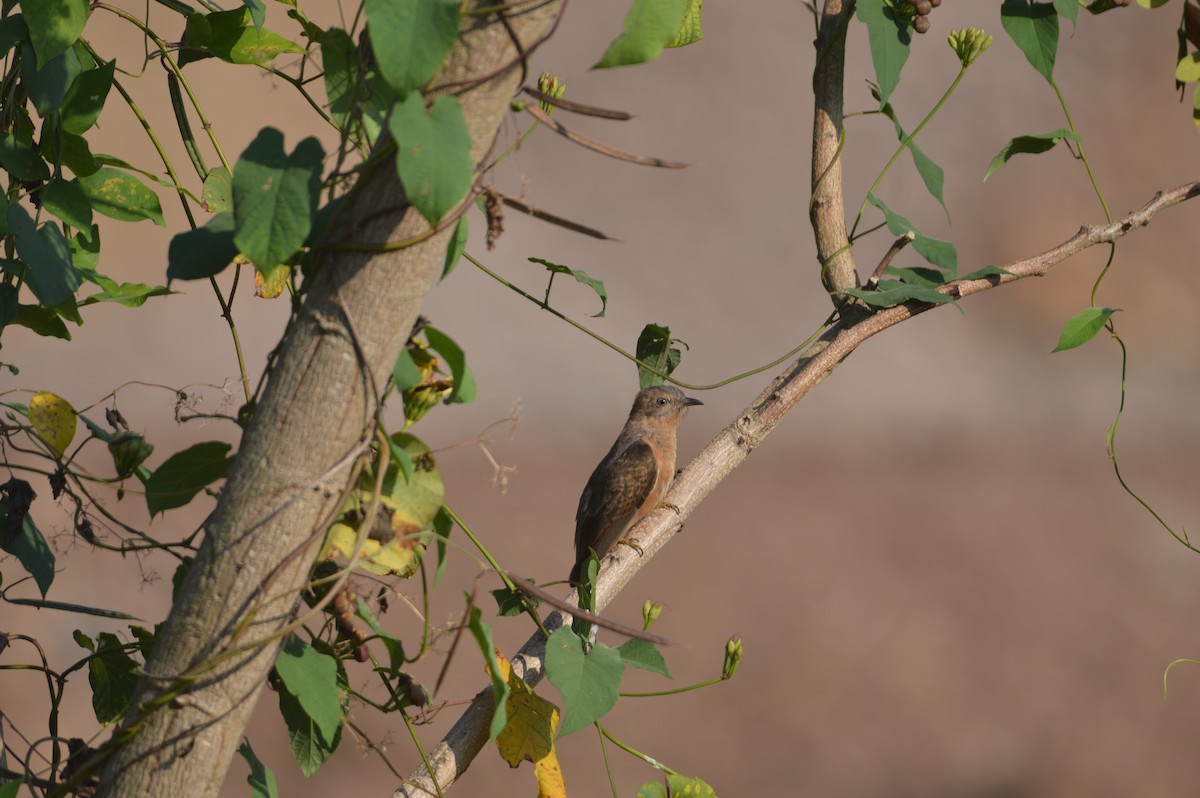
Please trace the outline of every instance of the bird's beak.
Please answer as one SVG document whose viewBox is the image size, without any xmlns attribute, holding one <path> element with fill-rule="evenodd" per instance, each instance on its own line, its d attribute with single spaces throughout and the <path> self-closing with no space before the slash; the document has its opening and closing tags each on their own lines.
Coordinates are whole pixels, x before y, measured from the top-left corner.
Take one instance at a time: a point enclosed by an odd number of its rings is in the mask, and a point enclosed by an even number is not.
<svg viewBox="0 0 1200 798">
<path fill-rule="evenodd" d="M 684 397 L 684 406 L 690 406 L 703 405 L 704 403 L 700 400 L 690 397 Z"/>
</svg>

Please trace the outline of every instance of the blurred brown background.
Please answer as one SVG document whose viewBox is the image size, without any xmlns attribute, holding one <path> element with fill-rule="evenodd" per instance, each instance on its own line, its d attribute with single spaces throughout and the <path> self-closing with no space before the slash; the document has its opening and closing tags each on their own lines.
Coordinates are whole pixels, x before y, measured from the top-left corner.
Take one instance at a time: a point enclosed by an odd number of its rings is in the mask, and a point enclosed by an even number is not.
<svg viewBox="0 0 1200 798">
<path fill-rule="evenodd" d="M 632 623 L 646 597 L 668 605 L 656 630 L 679 643 L 665 652 L 678 686 L 718 675 L 725 639 L 740 633 L 747 655 L 733 682 L 671 698 L 623 700 L 605 722 L 615 734 L 681 772 L 706 778 L 721 795 L 947 796 L 1194 796 L 1200 789 L 1195 747 L 1200 675 L 1191 665 L 1172 672 L 1166 701 L 1162 673 L 1172 659 L 1200 655 L 1194 624 L 1200 562 L 1120 490 L 1104 451 L 1120 393 L 1119 349 L 1103 335 L 1083 349 L 1050 356 L 1064 319 L 1084 308 L 1104 255 L 1098 248 L 1036 279 L 929 313 L 869 343 L 834 373 L 700 509 L 668 550 L 644 571 L 609 613 Z M 512 213 L 497 251 L 485 253 L 477 214 L 469 250 L 535 294 L 545 283 L 531 255 L 585 269 L 608 285 L 609 313 L 588 326 L 630 349 L 645 322 L 666 324 L 690 345 L 678 376 L 705 384 L 769 361 L 808 336 L 830 309 L 819 286 L 807 216 L 813 19 L 801 2 L 709 3 L 703 42 L 639 68 L 588 71 L 620 29 L 626 4 L 571 3 L 557 35 L 536 53 L 530 75 L 549 68 L 567 80 L 569 97 L 638 114 L 626 124 L 570 117 L 569 124 L 619 147 L 693 163 L 681 173 L 611 162 L 542 130 L 496 172 L 496 185 L 539 206 L 603 229 L 623 243 L 593 241 Z M 441 408 L 415 430 L 440 453 L 450 503 L 511 570 L 549 582 L 568 571 L 577 494 L 621 425 L 637 382 L 632 366 L 464 264 L 431 296 L 426 315 L 465 347 L 481 388 L 473 406 Z M 1009 138 L 1065 126 L 1054 95 L 1001 31 L 996 3 L 943 3 L 915 47 L 893 104 L 910 130 L 952 81 L 958 65 L 944 38 L 953 27 L 980 24 L 997 38 L 919 142 L 946 169 L 951 225 L 903 157 L 878 193 L 925 232 L 955 242 L 963 272 L 1042 251 L 1103 216 L 1082 167 L 1063 150 L 1014 160 L 982 185 L 985 166 Z M 1116 322 L 1130 349 L 1127 404 L 1118 442 L 1124 475 L 1168 522 L 1184 529 L 1195 516 L 1197 452 L 1197 207 L 1188 203 L 1124 239 L 1097 301 L 1122 308 Z M 137 310 L 94 306 L 69 344 L 7 329 L 2 358 L 22 367 L 5 388 L 54 390 L 82 408 L 118 387 L 121 412 L 158 447 L 151 465 L 194 441 L 234 437 L 229 424 L 174 424 L 172 392 L 131 381 L 185 388 L 209 410 L 237 409 L 236 361 L 215 300 L 201 283 Z M 1056 74 L 1115 215 L 1197 175 L 1197 135 L 1172 86 L 1178 2 L 1152 13 L 1133 7 L 1064 26 Z M 133 612 L 154 624 L 165 614 L 172 564 L 94 552 L 72 538 L 40 483 L 37 521 L 55 543 L 61 571 L 50 597 Z M 264 76 L 205 61 L 187 69 L 231 161 L 264 124 L 285 129 L 290 149 L 304 134 L 334 140 L 290 88 Z M 248 735 L 287 795 L 387 795 L 398 780 L 348 735 L 332 762 L 306 783 L 292 759 L 272 693 L 266 692 Z M 105 221 L 103 271 L 121 280 L 164 281 L 167 230 Z M 847 200 L 851 214 L 897 143 L 887 120 L 865 115 L 849 120 L 845 153 Z M 119 630 L 100 619 L 7 607 L 3 627 L 36 635 L 60 669 L 79 657 L 68 632 Z M 765 374 L 707 394 L 682 426 L 680 460 L 693 456 L 763 386 Z M 286 307 L 252 298 L 248 282 L 239 288 L 234 313 L 255 375 L 282 329 Z M 595 734 L 585 730 L 558 743 L 571 796 L 610 795 Z M 27 734 L 44 734 L 46 707 L 40 676 L 8 673 L 0 683 L 0 707 Z M 530 767 L 515 773 L 486 749 L 452 796 L 533 795 Z M 114 95 L 93 148 L 157 169 L 146 139 Z M 95 10 L 86 35 L 124 69 L 139 70 L 141 38 Z M 419 763 L 401 723 L 355 706 L 353 713 L 405 775 Z M 433 623 L 450 624 L 480 569 L 459 552 L 434 600 Z M 848 54 L 847 111 L 871 109 L 865 31 L 854 24 Z M 148 80 L 126 81 L 167 140 L 174 126 L 154 64 Z M 477 657 L 458 656 L 438 700 L 463 701 L 485 683 Z M 515 440 L 493 428 L 488 451 L 515 471 L 502 493 L 474 439 L 520 404 Z M 95 734 L 83 674 L 68 687 L 64 734 Z M 598 307 L 587 289 L 559 281 L 553 304 L 581 321 Z M 621 796 L 657 773 L 610 748 Z M 389 628 L 415 648 L 420 623 L 401 599 L 393 599 Z M 187 533 L 202 514 L 175 510 L 152 526 L 166 538 Z M 527 621 L 495 620 L 499 644 L 510 652 L 527 637 Z M 857 244 L 860 267 L 868 271 L 891 241 L 881 233 Z M 419 731 L 431 747 L 458 712 L 452 706 Z M 223 794 L 246 795 L 244 764 L 236 760 Z M 632 671 L 628 689 L 661 689 L 663 680 Z M 155 5 L 153 20 L 171 40 L 181 27 Z M 432 656 L 413 672 L 431 686 L 442 661 Z M 172 230 L 183 224 L 176 200 L 160 191 Z M 119 507 L 140 524 L 141 498 L 130 494 Z M 529 123 L 521 116 L 505 125 L 504 146 Z M 369 684 L 367 668 L 350 666 L 355 684 Z M 275 6 L 268 24 L 293 31 Z M 316 18 L 335 23 L 339 11 L 311 9 Z M 108 456 L 97 447 L 90 462 L 101 471 Z M 419 606 L 418 585 L 398 587 Z"/>
</svg>

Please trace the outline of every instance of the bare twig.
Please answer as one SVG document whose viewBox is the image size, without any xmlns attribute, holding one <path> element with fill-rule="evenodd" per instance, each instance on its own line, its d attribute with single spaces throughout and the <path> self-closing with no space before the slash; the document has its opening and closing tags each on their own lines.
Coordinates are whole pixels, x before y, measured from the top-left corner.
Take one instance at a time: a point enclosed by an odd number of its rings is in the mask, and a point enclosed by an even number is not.
<svg viewBox="0 0 1200 798">
<path fill-rule="evenodd" d="M 544 112 L 534 104 L 526 104 L 524 110 L 540 122 L 571 141 L 601 154 L 621 160 L 643 165 L 676 169 L 686 168 L 688 164 L 676 161 L 672 161 L 650 156 L 643 156 L 621 150 L 605 144 L 568 128 Z"/>
<path fill-rule="evenodd" d="M 907 231 L 905 234 L 896 239 L 888 251 L 883 257 L 864 287 L 869 290 L 875 288 L 878 284 L 884 272 L 896 255 L 907 245 L 916 239 L 914 231 Z"/>
<path fill-rule="evenodd" d="M 522 90 L 527 94 L 539 100 L 550 104 L 567 111 L 595 117 L 618 121 L 627 121 L 635 117 L 627 112 L 596 107 L 558 97 L 551 96 L 526 85 Z"/>
</svg>

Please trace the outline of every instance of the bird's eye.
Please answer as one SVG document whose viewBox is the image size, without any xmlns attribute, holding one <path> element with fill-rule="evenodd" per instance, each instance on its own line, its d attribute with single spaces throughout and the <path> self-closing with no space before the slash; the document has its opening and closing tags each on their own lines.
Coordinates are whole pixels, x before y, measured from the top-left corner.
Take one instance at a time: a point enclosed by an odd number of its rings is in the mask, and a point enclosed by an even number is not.
<svg viewBox="0 0 1200 798">
<path fill-rule="evenodd" d="M 665 406 L 669 404 L 669 399 L 665 397 L 659 397 L 656 401 L 657 404 L 661 406 Z"/>
</svg>

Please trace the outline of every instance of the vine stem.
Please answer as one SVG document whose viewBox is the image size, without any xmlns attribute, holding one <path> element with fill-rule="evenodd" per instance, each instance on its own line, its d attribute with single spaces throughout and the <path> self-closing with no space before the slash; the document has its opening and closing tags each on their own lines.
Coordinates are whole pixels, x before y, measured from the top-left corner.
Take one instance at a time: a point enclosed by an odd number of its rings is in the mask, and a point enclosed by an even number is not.
<svg viewBox="0 0 1200 798">
<path fill-rule="evenodd" d="M 867 197 L 872 196 L 886 175 L 899 157 L 921 131 L 931 120 L 945 104 L 961 82 L 967 71 L 968 66 L 961 66 L 958 73 L 948 88 L 937 102 L 916 127 L 905 137 L 879 174 L 864 198 L 859 208 L 848 238 L 853 239 L 856 231 L 868 202 Z"/>
</svg>

